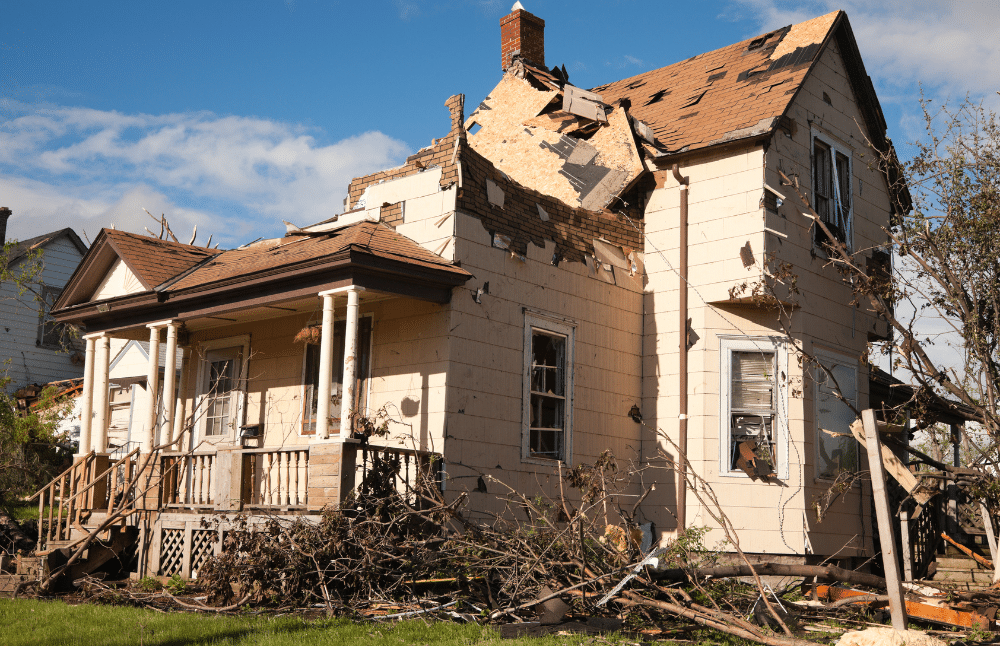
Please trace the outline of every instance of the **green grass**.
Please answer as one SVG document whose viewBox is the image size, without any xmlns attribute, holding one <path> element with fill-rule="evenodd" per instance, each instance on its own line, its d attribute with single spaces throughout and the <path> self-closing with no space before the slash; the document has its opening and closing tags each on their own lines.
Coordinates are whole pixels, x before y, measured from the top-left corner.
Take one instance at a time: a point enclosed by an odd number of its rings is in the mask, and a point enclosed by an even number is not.
<svg viewBox="0 0 1000 646">
<path fill-rule="evenodd" d="M 39 516 L 39 511 L 37 503 L 12 504 L 4 509 L 9 514 L 11 518 L 19 522 L 31 520 L 37 520 Z M 44 510 L 45 519 L 47 518 L 51 507 L 47 505 Z M 67 514 L 69 510 L 63 509 L 63 515 Z"/>
<path fill-rule="evenodd" d="M 161 613 L 149 610 L 84 604 L 71 606 L 59 601 L 16 600 L 0 599 L 0 644 L 7 646 L 27 645 L 38 646 L 113 646 L 117 645 L 176 646 L 241 645 L 268 646 L 356 645 L 375 646 L 469 646 L 490 644 L 498 646 L 564 646 L 595 643 L 593 638 L 585 636 L 508 640 L 501 640 L 497 631 L 479 626 L 416 620 L 398 623 L 372 623 L 358 624 L 343 620 L 306 621 L 295 617 L 251 617 L 211 616 L 183 613 Z"/>
</svg>

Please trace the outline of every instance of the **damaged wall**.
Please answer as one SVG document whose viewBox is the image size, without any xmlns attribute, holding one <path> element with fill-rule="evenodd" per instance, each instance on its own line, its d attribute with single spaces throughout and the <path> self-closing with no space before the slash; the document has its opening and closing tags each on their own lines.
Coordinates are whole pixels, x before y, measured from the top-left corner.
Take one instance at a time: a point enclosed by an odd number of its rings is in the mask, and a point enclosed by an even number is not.
<svg viewBox="0 0 1000 646">
<path fill-rule="evenodd" d="M 810 224 L 794 194 L 780 184 L 779 168 L 789 175 L 797 175 L 805 191 L 812 190 L 812 137 L 815 133 L 826 137 L 841 149 L 852 151 L 853 248 L 863 257 L 870 255 L 870 249 L 884 245 L 887 239 L 880 227 L 888 226 L 891 201 L 884 176 L 872 163 L 872 151 L 867 147 L 872 135 L 858 127 L 865 123 L 849 81 L 838 43 L 831 40 L 811 75 L 806 80 L 788 114 L 794 126 L 774 136 L 766 157 L 766 184 L 786 193 L 781 205 L 773 210 L 765 210 L 769 232 L 766 239 L 767 251 L 795 264 L 799 280 L 801 310 L 796 314 L 807 350 L 835 350 L 858 365 L 859 409 L 868 406 L 868 372 L 856 358 L 864 354 L 870 334 L 884 329 L 864 306 L 857 308 L 851 306 L 852 294 L 833 267 L 827 266 L 823 254 L 815 255 Z M 870 525 L 861 526 L 858 519 L 859 493 L 856 489 L 847 494 L 844 501 L 820 525 L 810 516 L 810 538 L 817 554 L 835 551 L 854 534 L 872 536 Z M 816 455 L 815 384 L 810 380 L 804 389 L 804 453 L 811 458 Z M 807 500 L 817 497 L 829 482 L 815 480 L 815 473 L 810 468 L 806 473 L 805 493 Z"/>
<path fill-rule="evenodd" d="M 522 387 L 524 376 L 524 342 L 525 308 L 571 321 L 576 325 L 572 456 L 570 466 L 594 462 L 603 451 L 610 448 L 621 463 L 637 455 L 640 427 L 625 414 L 639 401 L 641 377 L 641 275 L 623 279 L 620 286 L 602 281 L 582 262 L 551 263 L 557 245 L 548 240 L 544 246 L 527 245 L 524 261 L 497 247 L 477 217 L 458 212 L 457 245 L 463 268 L 475 275 L 453 298 L 450 328 L 452 347 L 449 376 L 447 456 L 456 491 L 476 488 L 478 471 L 493 475 L 532 496 L 543 485 L 555 492 L 554 463 L 522 460 Z M 483 507 L 487 500 L 473 492 L 469 509 L 502 510 Z M 497 486 L 487 483 L 491 493 L 497 493 Z"/>
</svg>

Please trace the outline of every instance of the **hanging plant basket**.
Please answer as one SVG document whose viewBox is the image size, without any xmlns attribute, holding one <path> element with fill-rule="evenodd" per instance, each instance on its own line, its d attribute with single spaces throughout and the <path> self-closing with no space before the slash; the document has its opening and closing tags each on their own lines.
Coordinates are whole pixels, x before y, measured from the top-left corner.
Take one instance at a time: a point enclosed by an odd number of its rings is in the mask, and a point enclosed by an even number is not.
<svg viewBox="0 0 1000 646">
<path fill-rule="evenodd" d="M 295 335 L 294 342 L 308 344 L 319 344 L 321 339 L 321 326 L 306 326 Z"/>
</svg>

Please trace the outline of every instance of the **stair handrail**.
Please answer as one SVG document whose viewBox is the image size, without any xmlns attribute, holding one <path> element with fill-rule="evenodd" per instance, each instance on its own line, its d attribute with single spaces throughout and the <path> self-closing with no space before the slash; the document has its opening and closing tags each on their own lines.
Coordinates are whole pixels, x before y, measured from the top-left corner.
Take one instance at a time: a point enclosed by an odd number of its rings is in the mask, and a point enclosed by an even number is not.
<svg viewBox="0 0 1000 646">
<path fill-rule="evenodd" d="M 72 501 L 79 496 L 88 491 L 99 482 L 113 470 L 140 451 L 140 447 L 138 447 L 110 466 L 100 474 L 93 478 L 91 482 L 68 499 L 67 503 Z"/>
<path fill-rule="evenodd" d="M 46 490 L 58 482 L 81 464 L 89 460 L 95 456 L 95 451 L 91 450 L 90 452 L 84 455 L 79 459 L 75 460 L 71 466 L 54 478 L 47 484 L 42 487 L 33 495 L 27 499 L 27 502 L 31 502 Z"/>
</svg>

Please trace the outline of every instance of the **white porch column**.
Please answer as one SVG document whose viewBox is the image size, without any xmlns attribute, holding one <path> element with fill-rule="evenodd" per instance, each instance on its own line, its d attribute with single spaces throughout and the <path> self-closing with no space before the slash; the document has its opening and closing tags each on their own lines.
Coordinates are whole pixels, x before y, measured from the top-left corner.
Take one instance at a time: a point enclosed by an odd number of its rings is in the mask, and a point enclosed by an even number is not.
<svg viewBox="0 0 1000 646">
<path fill-rule="evenodd" d="M 96 341 L 93 396 L 94 427 L 91 427 L 92 447 L 95 452 L 102 453 L 107 450 L 108 426 L 109 380 L 110 346 L 110 337 L 102 334 Z"/>
<path fill-rule="evenodd" d="M 91 432 L 93 421 L 94 386 L 95 364 L 95 353 L 96 343 L 99 338 L 103 337 L 103 333 L 84 335 L 86 344 L 84 377 L 81 406 L 81 421 L 79 442 L 77 455 L 83 455 L 91 451 Z"/>
<path fill-rule="evenodd" d="M 182 358 L 181 375 L 179 389 L 176 399 L 176 406 L 173 421 L 172 439 L 176 442 L 172 450 L 183 450 L 182 443 L 179 443 L 181 435 L 184 429 L 186 397 L 191 369 L 190 363 L 191 353 L 191 347 L 185 346 L 182 351 Z"/>
<path fill-rule="evenodd" d="M 347 291 L 347 312 L 345 330 L 345 349 L 343 370 L 340 439 L 342 442 L 350 437 L 352 429 L 351 416 L 355 403 L 357 336 L 359 313 L 359 295 L 363 288 L 351 286 Z"/>
<path fill-rule="evenodd" d="M 166 326 L 166 351 L 164 375 L 163 394 L 162 400 L 164 413 L 161 431 L 159 435 L 159 443 L 164 443 L 172 440 L 172 428 L 174 420 L 176 381 L 176 365 L 178 322 L 171 321 Z"/>
<path fill-rule="evenodd" d="M 157 436 L 156 430 L 158 414 L 157 399 L 159 387 L 159 367 L 158 363 L 159 349 L 159 333 L 160 325 L 148 325 L 150 332 L 146 389 L 147 397 L 143 418 L 145 422 L 145 436 L 144 440 L 146 451 L 150 453 L 156 444 Z"/>
<path fill-rule="evenodd" d="M 321 334 L 320 356 L 317 395 L 316 438 L 327 439 L 329 435 L 329 420 L 331 393 L 332 377 L 334 322 L 334 290 L 319 293 L 323 300 L 323 312 Z"/>
</svg>

